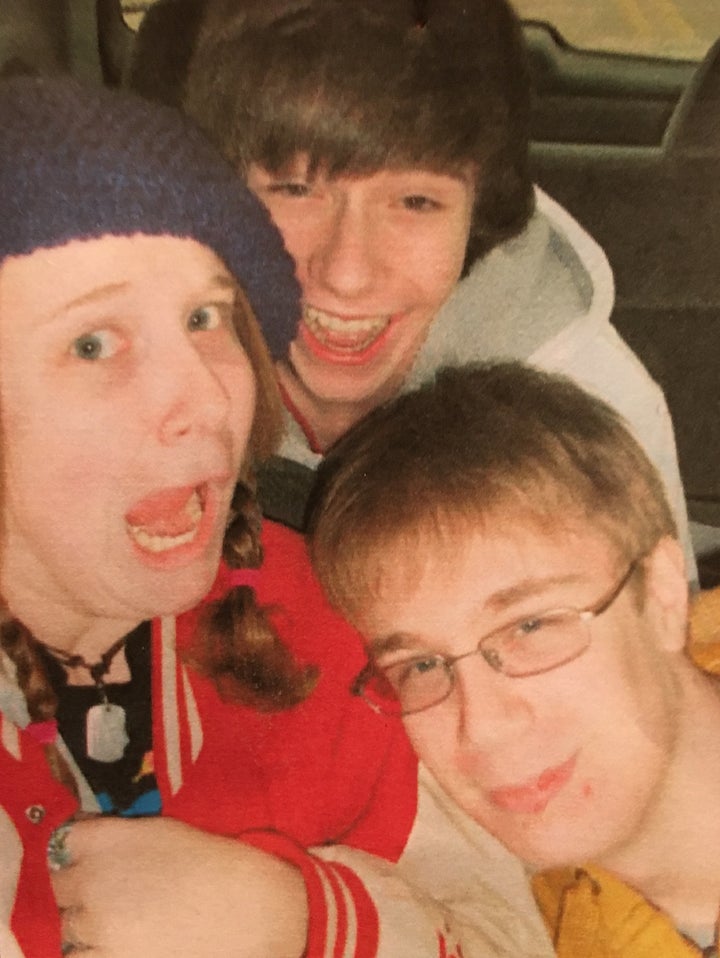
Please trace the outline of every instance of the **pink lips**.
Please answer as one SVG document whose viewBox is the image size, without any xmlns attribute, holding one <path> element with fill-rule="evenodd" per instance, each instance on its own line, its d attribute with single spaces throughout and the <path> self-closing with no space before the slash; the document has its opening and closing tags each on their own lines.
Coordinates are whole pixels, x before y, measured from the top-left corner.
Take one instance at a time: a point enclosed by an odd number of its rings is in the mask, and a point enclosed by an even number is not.
<svg viewBox="0 0 720 958">
<path fill-rule="evenodd" d="M 502 787 L 489 791 L 489 797 L 491 802 L 501 810 L 522 813 L 538 814 L 544 810 L 552 799 L 564 786 L 573 774 L 576 762 L 576 756 L 572 756 L 569 760 L 559 765 L 545 770 L 536 778 L 522 785 Z"/>
</svg>

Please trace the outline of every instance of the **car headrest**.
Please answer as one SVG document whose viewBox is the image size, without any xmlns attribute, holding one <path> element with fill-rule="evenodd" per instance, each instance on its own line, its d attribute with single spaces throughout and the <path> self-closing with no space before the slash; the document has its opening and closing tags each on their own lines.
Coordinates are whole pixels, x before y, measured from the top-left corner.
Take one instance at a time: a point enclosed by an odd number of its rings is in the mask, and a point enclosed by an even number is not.
<svg viewBox="0 0 720 958">
<path fill-rule="evenodd" d="M 668 125 L 663 142 L 664 151 L 671 156 L 692 156 L 701 157 L 705 155 L 717 157 L 720 150 L 720 39 L 718 39 L 705 56 L 682 95 Z"/>
</svg>

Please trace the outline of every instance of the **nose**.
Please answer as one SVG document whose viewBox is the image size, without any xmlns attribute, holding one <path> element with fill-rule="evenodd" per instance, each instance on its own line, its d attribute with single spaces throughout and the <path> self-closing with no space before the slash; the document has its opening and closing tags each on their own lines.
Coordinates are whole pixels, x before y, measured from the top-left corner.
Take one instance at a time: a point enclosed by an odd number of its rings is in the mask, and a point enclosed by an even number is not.
<svg viewBox="0 0 720 958">
<path fill-rule="evenodd" d="M 230 398 L 213 365 L 195 348 L 190 337 L 183 337 L 171 347 L 167 342 L 160 344 L 160 353 L 150 373 L 150 408 L 155 410 L 158 433 L 161 443 L 168 445 L 190 435 L 213 433 L 219 429 L 228 418 L 230 405 Z"/>
<path fill-rule="evenodd" d="M 459 743 L 465 746 L 480 748 L 501 744 L 515 737 L 527 729 L 533 722 L 533 709 L 522 685 L 522 679 L 513 679 L 492 670 L 481 655 L 473 655 L 455 664 L 455 686 L 453 694 L 457 701 L 458 713 L 457 731 Z"/>
<path fill-rule="evenodd" d="M 326 216 L 317 230 L 307 264 L 307 269 L 312 285 L 330 293 L 339 299 L 347 300 L 360 299 L 371 290 L 381 263 L 379 256 L 381 245 L 377 241 L 370 217 L 361 200 L 343 195 L 335 196 Z"/>
</svg>

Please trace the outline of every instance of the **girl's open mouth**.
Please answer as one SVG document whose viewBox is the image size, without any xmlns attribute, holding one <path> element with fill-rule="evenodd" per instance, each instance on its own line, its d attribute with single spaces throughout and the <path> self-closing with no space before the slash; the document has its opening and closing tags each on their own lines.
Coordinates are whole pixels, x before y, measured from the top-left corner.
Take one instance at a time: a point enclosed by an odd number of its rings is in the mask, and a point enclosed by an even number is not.
<svg viewBox="0 0 720 958">
<path fill-rule="evenodd" d="M 191 543 L 197 536 L 202 522 L 207 494 L 207 483 L 201 485 L 161 490 L 148 496 L 136 504 L 126 515 L 126 527 L 133 542 L 142 549 L 155 554 L 169 551 Z"/>
</svg>

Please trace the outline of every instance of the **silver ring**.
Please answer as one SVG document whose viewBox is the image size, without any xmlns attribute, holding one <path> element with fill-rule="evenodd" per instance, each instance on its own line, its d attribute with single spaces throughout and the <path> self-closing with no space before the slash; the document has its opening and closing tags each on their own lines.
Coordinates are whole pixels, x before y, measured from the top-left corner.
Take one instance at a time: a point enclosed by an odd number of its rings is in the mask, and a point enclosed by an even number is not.
<svg viewBox="0 0 720 958">
<path fill-rule="evenodd" d="M 51 834 L 48 842 L 47 853 L 48 865 L 51 871 L 58 871 L 64 868 L 69 867 L 72 863 L 72 857 L 66 844 L 68 836 L 72 826 L 72 822 L 66 822 L 55 829 Z"/>
</svg>

